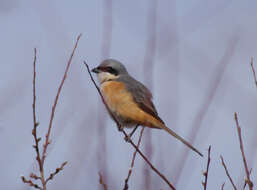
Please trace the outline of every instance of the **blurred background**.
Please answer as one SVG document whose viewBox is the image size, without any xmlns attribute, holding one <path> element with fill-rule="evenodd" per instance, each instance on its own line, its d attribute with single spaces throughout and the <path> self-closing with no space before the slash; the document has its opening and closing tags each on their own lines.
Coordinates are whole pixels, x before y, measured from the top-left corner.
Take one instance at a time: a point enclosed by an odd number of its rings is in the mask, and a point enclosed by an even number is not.
<svg viewBox="0 0 257 190">
<path fill-rule="evenodd" d="M 33 124 L 32 115 L 32 102 L 33 48 L 38 48 L 37 75 L 37 114 L 40 124 L 38 134 L 44 138 L 47 129 L 53 102 L 67 62 L 78 34 L 83 33 L 57 106 L 48 154 L 45 165 L 46 173 L 53 171 L 64 161 L 68 161 L 68 166 L 49 183 L 48 189 L 100 189 L 98 172 L 100 171 L 109 189 L 122 189 L 129 169 L 134 149 L 124 141 L 122 134 L 118 132 L 114 122 L 108 116 L 82 62 L 86 60 L 91 68 L 99 64 L 103 59 L 111 57 L 124 63 L 131 75 L 146 84 L 153 93 L 153 100 L 161 117 L 167 125 L 192 143 L 206 155 L 203 159 L 161 130 L 145 129 L 141 149 L 158 169 L 179 189 L 201 189 L 203 177 L 202 172 L 206 167 L 208 146 L 212 144 L 211 161 L 208 184 L 209 190 L 220 189 L 222 183 L 226 182 L 225 189 L 232 189 L 223 169 L 219 156 L 223 156 L 233 179 L 240 189 L 243 185 L 245 176 L 233 113 L 238 112 L 248 165 L 252 170 L 252 180 L 257 186 L 257 160 L 256 156 L 257 144 L 256 132 L 257 95 L 249 60 L 257 55 L 257 2 L 249 0 L 244 1 L 220 0 L 213 1 L 199 0 L 190 1 L 182 0 L 159 1 L 155 0 L 129 1 L 108 0 L 84 1 L 53 0 L 37 1 L 0 0 L 0 91 L 0 189 L 10 190 L 17 189 L 32 189 L 21 181 L 20 175 L 28 176 L 30 172 L 38 172 L 31 132 Z M 130 189 L 168 189 L 167 185 L 148 167 L 141 157 L 137 156 L 133 173 L 129 183 Z M 137 142 L 139 130 L 132 139 Z"/>
</svg>

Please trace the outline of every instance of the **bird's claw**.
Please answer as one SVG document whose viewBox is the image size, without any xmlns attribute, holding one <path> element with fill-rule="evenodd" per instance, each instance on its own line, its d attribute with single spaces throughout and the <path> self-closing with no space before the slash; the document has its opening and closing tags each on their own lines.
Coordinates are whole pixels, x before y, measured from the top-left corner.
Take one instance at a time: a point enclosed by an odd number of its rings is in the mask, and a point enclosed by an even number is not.
<svg viewBox="0 0 257 190">
<path fill-rule="evenodd" d="M 124 140 L 127 142 L 131 142 L 132 140 L 131 141 L 131 137 L 132 136 L 128 135 L 124 137 Z"/>
<path fill-rule="evenodd" d="M 123 127 L 119 125 L 118 126 L 118 131 L 122 131 L 123 129 Z"/>
</svg>

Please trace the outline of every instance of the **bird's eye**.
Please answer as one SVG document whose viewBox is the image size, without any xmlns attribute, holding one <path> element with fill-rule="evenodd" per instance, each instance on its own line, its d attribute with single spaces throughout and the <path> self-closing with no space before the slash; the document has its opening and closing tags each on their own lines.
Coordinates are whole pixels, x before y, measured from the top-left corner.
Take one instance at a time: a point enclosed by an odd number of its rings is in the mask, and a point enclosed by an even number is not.
<svg viewBox="0 0 257 190">
<path fill-rule="evenodd" d="M 118 71 L 114 69 L 111 67 L 106 67 L 106 71 L 112 74 L 117 76 L 118 75 Z"/>
</svg>

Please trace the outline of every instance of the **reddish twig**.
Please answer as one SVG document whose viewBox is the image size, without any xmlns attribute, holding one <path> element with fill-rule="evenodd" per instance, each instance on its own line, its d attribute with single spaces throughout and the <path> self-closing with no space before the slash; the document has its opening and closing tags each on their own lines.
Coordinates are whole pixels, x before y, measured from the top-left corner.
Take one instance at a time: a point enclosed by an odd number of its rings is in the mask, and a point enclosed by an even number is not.
<svg viewBox="0 0 257 190">
<path fill-rule="evenodd" d="M 39 124 L 36 120 L 36 89 L 35 85 L 36 77 L 36 66 L 37 54 L 37 50 L 38 49 L 34 48 L 34 53 L 33 70 L 33 102 L 32 106 L 33 110 L 33 127 L 32 134 L 34 138 L 35 144 L 33 147 L 35 148 L 36 154 L 36 159 L 40 168 L 40 172 L 42 170 L 42 166 L 41 162 L 40 158 L 41 160 L 39 149 L 39 141 L 42 139 L 37 137 L 37 128 Z"/>
<path fill-rule="evenodd" d="M 31 181 L 33 180 L 27 180 L 23 175 L 21 178 L 23 182 L 24 183 L 28 184 L 30 186 L 36 188 L 34 189 L 38 189 L 43 190 L 43 188 L 36 184 Z"/>
<path fill-rule="evenodd" d="M 40 177 L 34 174 L 32 174 L 29 176 L 33 179 L 40 179 L 42 184 L 43 188 L 39 187 L 36 183 L 35 185 L 31 180 L 26 180 L 24 176 L 22 176 L 22 180 L 23 182 L 28 184 L 33 187 L 39 189 L 46 189 L 45 182 L 43 165 L 42 162 L 39 149 L 39 141 L 41 140 L 40 136 L 38 139 L 37 134 L 37 128 L 39 124 L 36 119 L 36 68 L 37 54 L 37 50 L 38 49 L 34 48 L 34 52 L 33 69 L 33 102 L 32 106 L 33 112 L 33 123 L 32 136 L 33 134 L 35 144 L 33 146 L 36 152 L 36 160 L 38 164 L 40 172 Z"/>
<path fill-rule="evenodd" d="M 135 160 L 137 152 L 137 150 L 135 150 L 133 156 L 131 163 L 131 165 L 126 179 L 125 180 L 125 184 L 123 190 L 128 190 L 128 183 L 130 176 L 131 176 L 134 165 Z M 144 130 L 144 126 L 143 126 L 140 132 L 140 134 L 137 145 L 137 148 L 139 148 L 141 141 Z"/>
<path fill-rule="evenodd" d="M 31 173 L 30 176 L 30 178 L 37 180 L 40 180 L 42 178 L 33 173 Z"/>
<path fill-rule="evenodd" d="M 47 190 L 46 189 L 46 185 L 49 180 L 52 180 L 55 175 L 60 172 L 67 163 L 68 162 L 64 162 L 59 168 L 56 168 L 55 172 L 50 174 L 50 175 L 45 181 L 44 167 L 44 163 L 46 156 L 47 146 L 50 144 L 49 139 L 50 134 L 52 126 L 55 110 L 61 90 L 65 80 L 74 54 L 78 44 L 78 42 L 81 36 L 81 33 L 77 38 L 77 40 L 69 60 L 68 60 L 65 72 L 60 85 L 58 89 L 57 93 L 52 109 L 49 126 L 47 131 L 45 143 L 43 145 L 43 152 L 41 157 L 40 155 L 39 146 L 39 142 L 41 138 L 37 136 L 37 128 L 39 124 L 36 119 L 36 69 L 37 51 L 35 47 L 34 51 L 33 72 L 33 102 L 32 106 L 33 110 L 33 127 L 32 134 L 34 138 L 35 144 L 33 147 L 35 149 L 36 153 L 36 159 L 39 167 L 40 173 L 40 177 L 33 173 L 30 174 L 30 178 L 35 180 L 39 180 L 40 178 L 42 185 L 42 187 L 32 182 L 32 180 L 28 180 L 23 176 L 21 176 L 22 181 L 37 189 Z"/>
<path fill-rule="evenodd" d="M 40 179 L 43 186 L 44 189 L 45 178 L 44 177 L 44 171 L 42 161 L 40 156 L 39 147 L 39 141 L 41 140 L 40 136 L 38 139 L 37 134 L 37 128 L 39 124 L 36 119 L 36 68 L 37 54 L 37 50 L 38 49 L 34 48 L 34 53 L 33 70 L 33 106 L 32 104 L 33 112 L 33 125 L 32 134 L 34 138 L 35 144 L 33 146 L 36 152 L 36 160 L 37 160 L 40 172 Z"/>
<path fill-rule="evenodd" d="M 229 173 L 225 163 L 222 156 L 220 156 L 222 163 L 223 166 L 225 170 L 226 174 L 230 181 L 234 189 L 234 190 L 238 190 L 237 189 Z"/>
<path fill-rule="evenodd" d="M 244 183 L 243 189 L 245 189 L 247 184 L 246 179 Z M 252 169 L 252 167 L 249 172 L 251 175 Z"/>
<path fill-rule="evenodd" d="M 52 107 L 52 111 L 51 113 L 50 120 L 47 133 L 46 136 L 45 142 L 43 146 L 42 164 L 44 164 L 44 160 L 45 162 L 47 148 L 50 143 L 49 136 L 50 138 L 50 134 L 52 127 L 52 125 L 54 117 L 56 106 L 58 102 L 58 99 L 64 83 L 67 76 L 68 71 L 70 67 L 71 63 L 73 57 L 78 44 L 79 40 L 81 36 L 81 33 L 77 38 L 76 42 L 70 57 L 67 63 L 67 64 L 64 75 L 63 76 L 62 80 L 60 84 L 55 98 L 54 103 Z"/>
<path fill-rule="evenodd" d="M 55 175 L 57 175 L 60 171 L 64 169 L 64 167 L 67 163 L 67 161 L 66 161 L 64 162 L 63 162 L 59 168 L 56 168 L 55 172 L 51 173 L 47 179 L 46 178 L 45 184 L 46 184 L 51 180 L 53 179 Z"/>
<path fill-rule="evenodd" d="M 204 183 L 203 181 L 204 190 L 208 189 L 207 188 L 208 175 L 210 162 L 211 158 L 210 160 L 211 145 L 210 147 L 209 145 L 208 152 L 207 167 L 205 172 L 203 172 L 203 174 L 205 178 Z"/>
<path fill-rule="evenodd" d="M 224 182 L 221 187 L 221 190 L 224 190 L 225 182 Z"/>
<path fill-rule="evenodd" d="M 100 172 L 98 173 L 99 175 L 99 182 L 103 187 L 104 190 L 107 190 L 107 186 L 103 180 L 103 178 Z"/>
<path fill-rule="evenodd" d="M 108 107 L 100 90 L 93 78 L 90 71 L 89 67 L 85 61 L 84 62 L 84 63 L 90 76 L 91 80 L 95 86 L 104 104 L 114 120 L 115 121 L 119 131 L 121 131 L 124 135 L 126 140 L 127 139 L 128 139 L 128 143 L 130 143 L 136 150 L 140 155 L 152 169 L 154 171 L 168 184 L 171 189 L 175 190 L 175 188 L 168 180 L 165 176 L 158 171 L 146 157 L 137 147 L 127 134 L 119 123 L 115 116 L 114 116 L 110 110 L 110 108 Z"/>
<path fill-rule="evenodd" d="M 255 70 L 253 64 L 253 58 L 251 58 L 251 64 L 250 62 L 252 70 L 255 84 L 257 88 L 257 79 Z"/>
<path fill-rule="evenodd" d="M 250 153 L 248 157 L 248 165 L 252 166 L 256 160 L 256 156 L 257 154 L 256 155 L 257 150 L 256 148 L 257 142 L 257 138 L 253 138 L 252 140 L 251 147 L 251 151 L 248 153 Z M 256 71 L 254 67 L 254 61 L 252 56 L 250 63 L 251 71 L 252 69 L 254 83 L 256 87 L 257 90 L 257 80 Z M 240 178 L 242 178 L 242 175 L 246 175 L 245 174 L 241 174 Z"/>
<path fill-rule="evenodd" d="M 254 189 L 253 188 L 253 184 L 251 180 L 250 179 L 250 173 L 247 165 L 246 156 L 245 156 L 243 144 L 241 132 L 241 126 L 240 128 L 237 115 L 236 111 L 234 114 L 234 118 L 236 123 L 237 131 L 240 145 L 240 149 L 242 154 L 243 161 L 246 175 L 245 183 L 247 183 L 249 187 L 250 190 Z"/>
</svg>

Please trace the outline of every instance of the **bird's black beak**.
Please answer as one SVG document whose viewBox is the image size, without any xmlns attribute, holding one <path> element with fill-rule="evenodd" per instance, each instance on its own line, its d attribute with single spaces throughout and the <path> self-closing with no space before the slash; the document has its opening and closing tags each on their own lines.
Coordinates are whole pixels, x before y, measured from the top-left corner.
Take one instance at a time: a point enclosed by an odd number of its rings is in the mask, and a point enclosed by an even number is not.
<svg viewBox="0 0 257 190">
<path fill-rule="evenodd" d="M 91 71 L 95 73 L 99 73 L 100 72 L 98 68 L 93 68 Z"/>
</svg>

